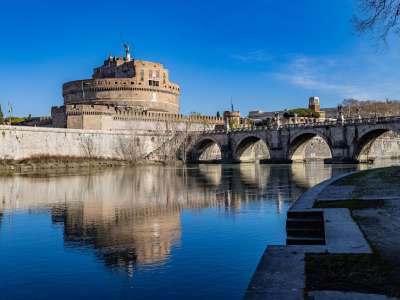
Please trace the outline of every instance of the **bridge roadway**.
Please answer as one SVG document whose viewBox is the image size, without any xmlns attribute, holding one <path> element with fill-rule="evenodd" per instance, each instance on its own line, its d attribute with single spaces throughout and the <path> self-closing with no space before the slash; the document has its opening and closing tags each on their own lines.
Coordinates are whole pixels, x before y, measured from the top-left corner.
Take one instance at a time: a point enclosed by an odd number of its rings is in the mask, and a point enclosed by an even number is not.
<svg viewBox="0 0 400 300">
<path fill-rule="evenodd" d="M 362 119 L 350 119 L 343 122 L 325 122 L 305 124 L 293 124 L 271 127 L 260 127 L 233 129 L 228 131 L 207 131 L 197 135 L 189 148 L 188 160 L 194 162 L 219 162 L 230 163 L 252 161 L 261 161 L 269 163 L 288 163 L 304 155 L 305 148 L 308 142 L 318 137 L 324 141 L 329 148 L 332 157 L 325 162 L 338 163 L 353 163 L 370 161 L 369 152 L 374 141 L 383 134 L 390 131 L 400 134 L 400 116 L 385 117 Z"/>
</svg>

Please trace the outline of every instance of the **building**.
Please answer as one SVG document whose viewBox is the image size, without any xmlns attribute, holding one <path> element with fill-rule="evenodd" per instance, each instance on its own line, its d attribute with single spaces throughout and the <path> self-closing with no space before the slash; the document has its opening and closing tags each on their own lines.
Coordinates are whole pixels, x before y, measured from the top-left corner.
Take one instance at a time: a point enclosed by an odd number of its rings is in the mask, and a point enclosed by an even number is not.
<svg viewBox="0 0 400 300">
<path fill-rule="evenodd" d="M 308 106 L 308 111 L 318 113 L 319 117 L 310 117 L 298 115 L 296 113 L 292 114 L 291 110 L 283 110 L 279 111 L 265 112 L 258 110 L 250 111 L 248 117 L 257 125 L 271 125 L 276 124 L 278 119 L 280 124 L 287 124 L 308 123 L 323 122 L 327 120 L 336 120 L 337 114 L 337 108 L 321 108 L 320 103 L 320 98 L 315 96 L 309 97 Z"/>
<path fill-rule="evenodd" d="M 209 124 L 221 123 L 222 119 L 214 117 L 208 117 L 196 116 L 186 117 L 179 115 L 180 105 L 179 107 L 180 88 L 177 84 L 170 81 L 168 70 L 160 63 L 134 59 L 131 55 L 129 46 L 125 45 L 125 57 L 119 57 L 109 56 L 100 67 L 95 68 L 91 79 L 85 79 L 68 82 L 63 85 L 63 91 L 64 105 L 59 107 L 52 107 L 52 118 L 54 127 L 83 129 L 118 130 L 134 129 L 155 130 L 160 128 L 149 128 L 145 123 L 158 121 L 183 122 L 191 121 L 197 123 L 201 122 Z"/>
</svg>

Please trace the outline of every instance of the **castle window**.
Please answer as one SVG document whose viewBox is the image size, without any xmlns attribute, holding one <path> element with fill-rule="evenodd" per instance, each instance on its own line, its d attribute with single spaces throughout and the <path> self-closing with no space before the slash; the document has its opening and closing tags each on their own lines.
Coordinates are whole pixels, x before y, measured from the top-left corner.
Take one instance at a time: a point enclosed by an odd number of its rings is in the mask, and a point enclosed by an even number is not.
<svg viewBox="0 0 400 300">
<path fill-rule="evenodd" d="M 152 86 L 159 86 L 159 82 L 155 80 L 149 80 L 149 85 Z"/>
<path fill-rule="evenodd" d="M 141 81 L 144 81 L 144 69 L 141 69 L 140 74 Z"/>
</svg>

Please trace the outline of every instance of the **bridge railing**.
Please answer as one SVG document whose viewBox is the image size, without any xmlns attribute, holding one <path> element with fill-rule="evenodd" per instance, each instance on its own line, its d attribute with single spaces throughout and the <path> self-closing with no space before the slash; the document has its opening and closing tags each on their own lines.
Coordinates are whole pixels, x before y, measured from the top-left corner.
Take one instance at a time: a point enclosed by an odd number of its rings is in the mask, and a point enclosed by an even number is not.
<svg viewBox="0 0 400 300">
<path fill-rule="evenodd" d="M 249 126 L 237 128 L 232 128 L 228 130 L 225 129 L 221 130 L 207 130 L 202 133 L 209 134 L 225 134 L 229 132 L 233 133 L 238 132 L 250 132 L 272 130 L 284 129 L 299 128 L 311 128 L 341 126 L 361 124 L 380 124 L 396 122 L 400 122 L 400 116 L 384 116 L 386 117 L 360 118 L 347 119 L 343 121 L 335 120 L 328 120 L 321 122 L 308 123 L 288 124 L 275 125 L 263 126 Z"/>
</svg>

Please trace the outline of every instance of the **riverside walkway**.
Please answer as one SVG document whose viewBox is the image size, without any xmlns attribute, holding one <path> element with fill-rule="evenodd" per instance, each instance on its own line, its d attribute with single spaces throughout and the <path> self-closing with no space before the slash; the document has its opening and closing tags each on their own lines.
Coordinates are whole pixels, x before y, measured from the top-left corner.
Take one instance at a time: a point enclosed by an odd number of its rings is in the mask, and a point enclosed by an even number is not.
<svg viewBox="0 0 400 300">
<path fill-rule="evenodd" d="M 287 227 L 287 246 L 268 246 L 262 257 L 245 294 L 245 299 L 287 299 L 291 300 L 309 299 L 322 300 L 337 299 L 350 300 L 365 299 L 370 300 L 396 299 L 387 296 L 399 296 L 400 262 L 396 254 L 400 249 L 400 167 L 371 170 L 344 175 L 325 181 L 306 192 L 296 201 L 288 212 Z M 322 242 L 319 233 L 318 225 L 323 227 Z M 322 222 L 316 222 L 318 214 L 322 214 Z M 376 189 L 376 185 L 381 186 L 386 193 Z M 340 269 L 335 271 L 336 265 L 340 265 Z M 373 245 L 373 252 L 369 243 Z"/>
</svg>

